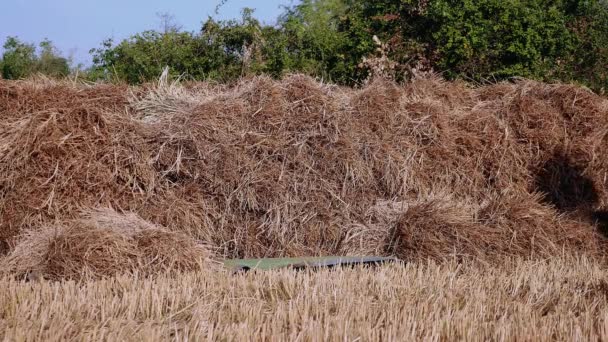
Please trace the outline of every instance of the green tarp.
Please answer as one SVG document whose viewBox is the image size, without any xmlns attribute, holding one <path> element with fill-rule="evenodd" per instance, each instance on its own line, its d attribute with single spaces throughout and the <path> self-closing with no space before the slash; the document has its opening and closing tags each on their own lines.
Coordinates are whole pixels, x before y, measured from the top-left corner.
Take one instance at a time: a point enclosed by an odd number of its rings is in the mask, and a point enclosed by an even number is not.
<svg viewBox="0 0 608 342">
<path fill-rule="evenodd" d="M 397 261 L 398 259 L 390 257 L 356 257 L 334 256 L 326 257 L 313 257 L 291 258 L 276 258 L 254 259 L 232 259 L 224 261 L 224 266 L 235 271 L 246 271 L 255 269 L 262 270 L 267 270 L 285 268 L 301 269 L 306 268 L 312 268 L 361 265 L 377 265 Z"/>
</svg>

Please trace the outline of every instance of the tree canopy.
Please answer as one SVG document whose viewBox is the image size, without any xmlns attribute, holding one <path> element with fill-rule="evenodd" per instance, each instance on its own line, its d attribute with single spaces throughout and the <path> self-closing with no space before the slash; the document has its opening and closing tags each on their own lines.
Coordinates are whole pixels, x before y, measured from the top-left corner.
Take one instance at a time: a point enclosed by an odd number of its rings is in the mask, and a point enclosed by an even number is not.
<svg viewBox="0 0 608 342">
<path fill-rule="evenodd" d="M 254 9 L 244 8 L 239 19 L 219 20 L 209 17 L 202 24 L 200 30 L 192 32 L 183 31 L 169 14 L 159 15 L 164 22 L 160 29 L 141 32 L 119 42 L 108 39 L 92 50 L 93 64 L 86 73 L 90 79 L 139 83 L 157 79 L 165 66 L 169 66 L 172 74 L 194 79 L 228 81 L 244 76 L 265 73 L 277 77 L 294 72 L 305 73 L 341 84 L 352 85 L 363 82 L 377 72 L 401 82 L 418 72 L 432 71 L 441 73 L 448 79 L 460 78 L 477 81 L 498 80 L 519 76 L 548 81 L 559 80 L 584 84 L 601 92 L 608 84 L 608 3 L 604 0 L 395 0 L 375 1 L 353 0 L 302 0 L 286 8 L 273 26 L 256 20 Z M 57 53 L 49 40 L 40 44 L 40 50 L 11 36 L 7 41 L 1 65 L 3 78 L 22 78 L 36 71 L 61 77 L 69 72 L 68 61 Z"/>
<path fill-rule="evenodd" d="M 4 52 L 0 61 L 0 69 L 2 77 L 6 79 L 20 79 L 36 73 L 40 73 L 54 77 L 60 77 L 67 76 L 70 72 L 70 64 L 68 59 L 61 56 L 50 40 L 46 39 L 39 44 L 39 49 L 36 49 L 35 45 L 22 42 L 16 37 L 8 37 L 3 46 Z"/>
</svg>

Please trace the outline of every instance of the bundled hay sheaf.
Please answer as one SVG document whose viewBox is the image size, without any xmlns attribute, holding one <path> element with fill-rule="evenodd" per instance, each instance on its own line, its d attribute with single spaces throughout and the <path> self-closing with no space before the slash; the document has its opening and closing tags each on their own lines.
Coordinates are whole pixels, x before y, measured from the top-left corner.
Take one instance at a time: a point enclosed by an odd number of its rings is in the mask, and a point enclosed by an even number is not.
<svg viewBox="0 0 608 342">
<path fill-rule="evenodd" d="M 3 264 L 3 271 L 31 279 L 43 278 L 48 279 L 79 279 L 89 277 L 100 277 L 129 272 L 143 275 L 157 273 L 161 271 L 191 270 L 203 267 L 210 255 L 207 249 L 183 233 L 171 232 L 148 222 L 132 213 L 120 214 L 110 209 L 86 211 L 82 218 L 29 231 L 20 239 L 15 248 L 6 258 Z"/>
<path fill-rule="evenodd" d="M 409 260 L 424 258 L 476 257 L 491 260 L 510 255 L 547 256 L 566 251 L 602 254 L 601 219 L 608 203 L 606 187 L 608 115 L 607 100 L 584 89 L 567 85 L 552 85 L 524 80 L 474 88 L 464 84 L 427 76 L 401 86 L 379 78 L 360 90 L 320 83 L 303 75 L 291 75 L 280 81 L 264 77 L 245 79 L 232 86 L 201 83 L 184 86 L 162 79 L 159 84 L 130 89 L 120 86 L 83 86 L 64 84 L 33 86 L 31 81 L 0 83 L 0 216 L 0 240 L 6 253 L 15 251 L 16 237 L 37 227 L 78 220 L 82 207 L 112 207 L 139 215 L 143 219 L 212 246 L 219 255 L 231 257 L 314 255 L 342 253 L 395 254 Z"/>
</svg>

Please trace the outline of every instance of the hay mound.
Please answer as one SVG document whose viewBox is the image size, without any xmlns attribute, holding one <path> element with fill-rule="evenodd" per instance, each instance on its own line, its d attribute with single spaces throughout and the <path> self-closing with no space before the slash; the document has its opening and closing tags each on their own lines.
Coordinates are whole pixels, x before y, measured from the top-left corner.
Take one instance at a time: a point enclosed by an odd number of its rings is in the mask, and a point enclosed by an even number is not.
<svg viewBox="0 0 608 342">
<path fill-rule="evenodd" d="M 150 223 L 131 213 L 121 214 L 109 209 L 89 211 L 80 219 L 30 231 L 20 239 L 15 248 L 4 260 L 3 271 L 22 277 L 30 279 L 42 278 L 55 280 L 66 279 L 96 278 L 129 272 L 144 275 L 157 273 L 162 271 L 193 270 L 202 267 L 210 255 L 207 249 L 200 245 L 184 234 L 171 232 Z"/>
<path fill-rule="evenodd" d="M 147 221 L 211 246 L 222 257 L 243 257 L 321 255 L 344 253 L 398 255 L 406 259 L 466 257 L 499 260 L 506 256 L 549 256 L 560 253 L 604 254 L 608 198 L 607 177 L 608 163 L 608 100 L 580 87 L 523 80 L 474 88 L 460 82 L 447 82 L 436 77 L 420 78 L 401 86 L 378 78 L 360 90 L 324 84 L 302 75 L 291 75 L 280 81 L 264 77 L 244 79 L 233 86 L 193 83 L 186 86 L 161 80 L 159 84 L 133 88 L 0 81 L 0 225 L 0 248 L 15 253 L 15 237 L 31 232 L 32 227 L 50 227 L 59 222 L 64 236 L 80 234 L 71 222 L 82 222 L 80 208 L 111 207 L 136 214 Z M 133 234 L 128 233 L 127 244 L 136 243 Z"/>
<path fill-rule="evenodd" d="M 595 229 L 590 229 L 589 225 L 557 214 L 553 208 L 542 203 L 542 199 L 537 195 L 500 196 L 494 195 L 488 198 L 481 204 L 472 201 L 462 202 L 449 193 L 441 192 L 433 194 L 426 194 L 410 202 L 381 201 L 369 210 L 366 223 L 350 227 L 349 234 L 342 244 L 342 254 L 391 254 L 408 261 L 415 261 L 428 258 L 440 260 L 450 257 L 460 260 L 473 258 L 488 261 L 518 256 L 528 258 L 548 258 L 563 254 L 566 246 L 567 253 L 574 252 L 595 254 L 601 252 L 603 239 Z"/>
</svg>

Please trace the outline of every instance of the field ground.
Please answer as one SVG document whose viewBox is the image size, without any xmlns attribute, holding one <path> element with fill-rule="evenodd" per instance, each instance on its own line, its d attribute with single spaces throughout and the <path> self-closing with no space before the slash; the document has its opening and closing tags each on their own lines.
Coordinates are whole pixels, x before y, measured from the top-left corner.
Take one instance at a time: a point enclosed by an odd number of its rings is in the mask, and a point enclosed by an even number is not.
<svg viewBox="0 0 608 342">
<path fill-rule="evenodd" d="M 81 84 L 49 80 L 0 81 L 0 340 L 308 340 L 380 341 L 403 340 L 600 340 L 608 338 L 608 157 L 608 100 L 582 87 L 522 80 L 477 86 L 426 76 L 401 85 L 379 78 L 361 88 L 343 88 L 300 75 L 291 75 L 279 81 L 266 77 L 247 78 L 231 85 L 161 81 L 137 87 Z M 311 272 L 277 271 L 236 275 L 219 269 L 215 262 L 227 258 L 293 257 L 327 255 L 374 255 L 401 258 L 407 266 Z"/>
<path fill-rule="evenodd" d="M 235 275 L 217 270 L 206 270 L 179 275 L 162 275 L 146 278 L 128 276 L 78 283 L 72 281 L 24 283 L 6 279 L 0 281 L 0 337 L 4 340 L 160 340 L 169 338 L 177 340 L 341 340 L 345 341 L 392 340 L 499 340 L 503 341 L 542 340 L 598 340 L 608 338 L 608 272 L 600 263 L 584 258 L 560 258 L 547 261 L 515 261 L 500 267 L 457 263 L 393 265 L 375 269 L 353 269 L 313 272 L 276 271 Z"/>
</svg>

